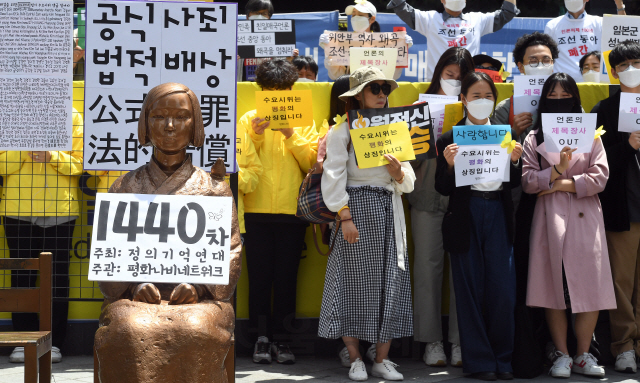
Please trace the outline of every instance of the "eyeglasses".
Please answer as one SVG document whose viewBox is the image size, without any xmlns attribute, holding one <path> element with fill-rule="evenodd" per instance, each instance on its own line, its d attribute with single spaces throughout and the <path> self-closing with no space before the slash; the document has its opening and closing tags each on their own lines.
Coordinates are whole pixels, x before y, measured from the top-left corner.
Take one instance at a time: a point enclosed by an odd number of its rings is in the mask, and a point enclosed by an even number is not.
<svg viewBox="0 0 640 383">
<path fill-rule="evenodd" d="M 367 86 L 370 88 L 371 92 L 374 96 L 379 94 L 381 90 L 384 95 L 387 96 L 391 93 L 391 85 L 387 83 L 385 83 L 381 85 L 377 83 L 371 83 Z"/>
<path fill-rule="evenodd" d="M 552 58 L 548 57 L 544 57 L 541 63 L 537 58 L 533 57 L 535 58 L 530 58 L 528 66 L 529 65 L 532 67 L 538 67 L 540 63 L 545 67 L 551 66 L 554 61 Z"/>
<path fill-rule="evenodd" d="M 493 71 L 498 71 L 501 70 L 492 66 L 487 67 L 480 65 L 476 65 L 475 68 L 477 69 L 481 69 Z"/>
<path fill-rule="evenodd" d="M 629 68 L 632 64 L 634 68 L 639 69 L 640 69 L 640 62 L 639 58 L 634 60 L 629 60 L 623 63 L 616 66 L 616 72 L 623 72 Z"/>
</svg>

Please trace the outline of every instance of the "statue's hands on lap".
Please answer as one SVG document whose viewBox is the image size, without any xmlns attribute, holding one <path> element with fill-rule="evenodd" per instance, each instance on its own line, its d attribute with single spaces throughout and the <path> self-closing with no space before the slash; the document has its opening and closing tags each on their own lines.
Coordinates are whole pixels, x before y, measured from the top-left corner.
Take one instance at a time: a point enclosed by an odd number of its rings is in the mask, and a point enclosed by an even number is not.
<svg viewBox="0 0 640 383">
<path fill-rule="evenodd" d="M 193 304 L 198 303 L 198 293 L 196 287 L 190 284 L 186 283 L 182 283 L 175 287 L 171 294 L 169 304 L 172 305 L 189 304 Z"/>
<path fill-rule="evenodd" d="M 159 290 L 154 284 L 150 283 L 142 283 L 136 287 L 133 296 L 133 301 L 143 302 L 151 304 L 161 304 L 161 295 Z"/>
</svg>

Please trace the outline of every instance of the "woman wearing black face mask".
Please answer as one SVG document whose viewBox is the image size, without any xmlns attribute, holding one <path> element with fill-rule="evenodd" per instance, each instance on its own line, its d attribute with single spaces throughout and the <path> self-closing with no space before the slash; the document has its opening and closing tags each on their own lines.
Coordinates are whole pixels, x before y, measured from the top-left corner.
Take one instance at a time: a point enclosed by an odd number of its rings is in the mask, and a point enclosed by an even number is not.
<svg viewBox="0 0 640 383">
<path fill-rule="evenodd" d="M 600 139 L 595 139 L 590 153 L 574 154 L 575 149 L 566 147 L 559 153 L 549 153 L 545 148 L 542 121 L 539 114 L 536 124 L 525 140 L 523 159 L 522 186 L 525 193 L 538 195 L 531 225 L 527 301 L 528 306 L 544 308 L 552 339 L 555 345 L 557 358 L 550 371 L 552 377 L 569 378 L 571 371 L 590 376 L 604 377 L 604 370 L 589 351 L 590 342 L 597 322 L 599 310 L 608 310 L 616 307 L 605 235 L 603 216 L 598 194 L 604 189 L 609 173 L 606 155 Z M 538 113 L 582 113 L 578 89 L 574 79 L 563 73 L 557 73 L 550 76 L 544 85 Z M 566 338 L 568 325 L 565 311 L 568 307 L 576 314 L 575 329 L 577 341 L 577 352 L 573 360 L 568 354 Z"/>
</svg>

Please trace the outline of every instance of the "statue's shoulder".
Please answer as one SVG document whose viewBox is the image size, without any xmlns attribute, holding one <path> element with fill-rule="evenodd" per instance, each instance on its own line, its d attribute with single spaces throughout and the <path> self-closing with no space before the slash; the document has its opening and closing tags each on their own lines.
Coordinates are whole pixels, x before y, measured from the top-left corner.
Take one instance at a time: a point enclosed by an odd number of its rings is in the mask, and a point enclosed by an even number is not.
<svg viewBox="0 0 640 383">
<path fill-rule="evenodd" d="M 113 183 L 109 190 L 109 193 L 139 193 L 143 191 L 142 189 L 146 189 L 147 182 L 144 182 L 146 171 L 146 167 L 149 165 L 144 165 L 139 168 L 122 175 Z"/>
</svg>

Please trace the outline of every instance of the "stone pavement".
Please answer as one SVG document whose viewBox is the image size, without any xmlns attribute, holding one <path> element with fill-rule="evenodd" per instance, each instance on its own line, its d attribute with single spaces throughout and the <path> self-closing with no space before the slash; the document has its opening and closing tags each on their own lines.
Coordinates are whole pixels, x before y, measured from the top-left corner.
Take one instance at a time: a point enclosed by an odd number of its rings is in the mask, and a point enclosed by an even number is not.
<svg viewBox="0 0 640 383">
<path fill-rule="evenodd" d="M 277 383 L 293 383 L 293 381 L 323 383 L 352 382 L 347 378 L 348 370 L 340 366 L 338 359 L 300 358 L 296 364 L 287 366 L 274 363 L 270 365 L 260 365 L 252 363 L 250 357 L 237 358 L 236 383 L 272 382 Z M 409 359 L 398 359 L 399 371 L 403 373 L 406 382 L 421 382 L 476 383 L 480 381 L 466 378 L 460 369 L 448 367 L 444 369 L 430 368 L 425 366 L 422 361 Z M 54 364 L 52 382 L 59 383 L 93 383 L 93 358 L 89 356 L 64 357 L 62 363 Z M 14 364 L 8 363 L 8 356 L 0 356 L 0 383 L 20 383 L 24 381 L 22 364 Z M 607 368 L 606 377 L 600 382 L 607 382 L 636 383 L 640 382 L 640 374 L 624 374 L 615 372 L 612 368 Z M 545 375 L 532 380 L 520 380 L 521 382 L 552 383 L 564 382 L 568 383 L 581 382 L 593 383 L 599 380 L 575 374 L 568 380 L 557 380 Z M 381 379 L 370 377 L 368 383 L 379 383 Z"/>
</svg>

